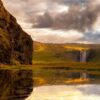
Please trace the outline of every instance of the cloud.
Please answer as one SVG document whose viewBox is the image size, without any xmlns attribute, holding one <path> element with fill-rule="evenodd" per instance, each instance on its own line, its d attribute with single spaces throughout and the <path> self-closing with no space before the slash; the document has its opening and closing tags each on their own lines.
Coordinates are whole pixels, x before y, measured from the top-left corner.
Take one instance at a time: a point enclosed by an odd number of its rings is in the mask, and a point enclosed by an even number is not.
<svg viewBox="0 0 100 100">
<path fill-rule="evenodd" d="M 34 27 L 41 28 L 45 28 L 47 27 L 55 29 L 64 29 L 69 30 L 74 29 L 80 31 L 85 31 L 91 28 L 92 28 L 93 25 L 96 21 L 100 13 L 100 5 L 94 6 L 96 7 L 91 8 L 91 5 L 84 6 L 76 5 L 72 5 L 71 7 L 70 5 L 69 11 L 66 12 L 66 11 L 59 13 L 57 13 L 56 11 L 56 15 L 55 14 L 55 13 L 53 14 L 54 13 L 47 12 L 42 15 L 37 16 L 37 18 L 34 23 L 36 23 L 36 24 L 32 26 Z M 55 16 L 53 16 L 53 15 L 55 15 Z"/>
<path fill-rule="evenodd" d="M 95 32 L 91 31 L 90 32 L 86 32 L 83 37 L 78 40 L 81 41 L 88 41 L 90 43 L 96 43 L 97 44 L 98 43 L 99 45 L 100 41 L 100 32 L 98 31 Z"/>
<path fill-rule="evenodd" d="M 100 4 L 100 0 L 95 0 L 95 2 L 92 0 L 13 0 L 7 1 L 9 0 L 3 0 L 5 5 L 10 12 L 16 17 L 18 21 L 22 21 L 30 23 L 32 23 L 34 27 L 43 28 L 48 27 L 58 29 L 74 29 L 83 31 L 87 29 L 93 25 L 96 20 L 98 16 L 98 12 L 100 12 L 100 8 L 98 4 Z"/>
<path fill-rule="evenodd" d="M 85 3 L 86 4 L 90 1 L 94 1 L 92 0 L 9 0 L 11 1 L 7 0 L 3 0 L 4 3 L 7 8 L 12 14 L 17 16 L 18 18 L 18 14 L 21 18 L 20 14 L 22 13 L 23 15 L 23 12 L 26 18 L 26 15 L 29 19 L 33 19 L 34 16 L 40 13 L 44 13 L 48 11 L 55 11 L 55 9 L 56 9 L 60 10 L 60 6 L 64 7 L 69 5 L 76 4 L 81 4 Z"/>
<path fill-rule="evenodd" d="M 84 36 L 83 34 L 79 32 L 74 30 L 67 31 L 57 30 L 53 30 L 48 28 L 46 29 L 37 29 L 39 30 L 35 29 L 33 29 L 29 30 L 31 29 L 26 29 L 27 32 L 28 30 L 28 34 L 29 32 L 32 37 L 34 41 L 35 40 L 36 40 L 40 42 L 51 43 L 72 43 L 73 41 L 73 43 L 78 41 L 78 40 Z"/>
<path fill-rule="evenodd" d="M 41 36 L 36 33 L 36 29 L 35 31 L 33 31 L 32 35 L 34 38 L 33 34 L 34 34 L 38 41 L 42 39 L 40 38 L 44 38 L 42 40 L 50 42 L 54 41 L 55 42 L 69 42 L 67 41 L 74 42 L 87 41 L 94 42 L 98 41 L 100 44 L 100 40 L 96 38 L 98 38 L 100 33 L 94 35 L 93 32 L 89 32 L 87 35 L 87 31 L 88 31 L 93 28 L 93 30 L 96 34 L 97 27 L 100 32 L 100 20 L 97 20 L 100 15 L 100 0 L 3 0 L 5 6 L 9 12 L 17 18 L 17 20 L 22 27 L 22 28 L 28 32 L 31 32 L 26 30 L 28 29 L 32 29 L 37 28 L 38 31 L 41 28 L 47 28 L 52 29 L 52 32 L 48 32 L 50 33 L 47 35 L 42 31 L 40 31 Z M 61 31 L 57 36 L 57 34 L 55 35 L 53 31 L 60 32 L 57 30 L 59 30 L 63 31 L 66 35 L 67 36 L 63 37 L 62 36 L 63 33 Z M 74 32 L 72 33 L 68 31 L 74 30 Z M 76 34 L 75 32 L 76 31 L 80 34 Z M 80 35 L 81 33 L 82 37 Z M 69 37 L 69 38 L 67 37 L 68 35 Z M 74 38 L 72 37 L 74 36 Z M 73 33 L 73 36 L 72 35 Z M 60 38 L 62 39 L 59 39 Z"/>
</svg>

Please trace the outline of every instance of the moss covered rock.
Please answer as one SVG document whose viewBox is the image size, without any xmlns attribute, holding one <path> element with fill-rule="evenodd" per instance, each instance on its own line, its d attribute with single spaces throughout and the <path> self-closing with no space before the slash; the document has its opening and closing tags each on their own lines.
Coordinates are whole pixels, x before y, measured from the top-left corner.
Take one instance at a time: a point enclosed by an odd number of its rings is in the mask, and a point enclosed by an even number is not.
<svg viewBox="0 0 100 100">
<path fill-rule="evenodd" d="M 32 62 L 32 56 L 33 46 L 32 48 L 33 42 L 31 38 L 28 34 L 23 31 L 19 24 L 17 24 L 17 22 L 15 18 L 8 12 L 7 11 L 4 7 L 1 0 L 0 1 L 0 63 L 15 64 L 31 64 Z"/>
</svg>

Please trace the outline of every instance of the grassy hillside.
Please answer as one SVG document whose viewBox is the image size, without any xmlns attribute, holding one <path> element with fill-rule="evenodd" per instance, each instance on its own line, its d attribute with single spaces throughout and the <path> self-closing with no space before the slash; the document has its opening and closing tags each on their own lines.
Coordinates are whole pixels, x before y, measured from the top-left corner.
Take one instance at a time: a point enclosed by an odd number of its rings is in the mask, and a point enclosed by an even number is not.
<svg viewBox="0 0 100 100">
<path fill-rule="evenodd" d="M 43 43 L 37 42 L 35 41 L 33 45 L 35 46 L 33 46 L 34 48 L 33 59 L 33 63 L 61 63 L 74 62 L 78 61 L 78 58 L 80 54 L 80 51 L 84 50 L 89 51 L 88 62 L 99 62 L 100 60 L 100 45 L 98 44 L 94 45 L 84 44 L 53 44 Z"/>
</svg>

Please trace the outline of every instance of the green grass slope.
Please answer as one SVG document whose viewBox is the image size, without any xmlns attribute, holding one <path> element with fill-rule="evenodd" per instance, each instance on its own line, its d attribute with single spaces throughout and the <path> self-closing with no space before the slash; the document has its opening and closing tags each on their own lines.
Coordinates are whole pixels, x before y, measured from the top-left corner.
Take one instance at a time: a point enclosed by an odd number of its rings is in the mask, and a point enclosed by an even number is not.
<svg viewBox="0 0 100 100">
<path fill-rule="evenodd" d="M 38 63 L 62 63 L 73 62 L 77 62 L 80 55 L 80 51 L 85 50 L 89 51 L 87 58 L 88 56 L 88 62 L 100 62 L 100 45 L 98 44 L 90 44 L 92 45 L 88 44 L 56 44 L 42 43 L 34 41 L 33 48 L 34 46 L 33 59 L 33 64 Z"/>
</svg>

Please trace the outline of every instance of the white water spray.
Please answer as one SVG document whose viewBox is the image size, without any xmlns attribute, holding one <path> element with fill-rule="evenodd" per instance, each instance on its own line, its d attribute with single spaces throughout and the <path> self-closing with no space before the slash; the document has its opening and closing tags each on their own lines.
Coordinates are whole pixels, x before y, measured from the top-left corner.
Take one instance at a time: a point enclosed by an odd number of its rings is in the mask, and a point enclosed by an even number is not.
<svg viewBox="0 0 100 100">
<path fill-rule="evenodd" d="M 86 50 L 82 50 L 81 52 L 80 50 L 80 62 L 86 62 L 87 60 L 87 51 Z M 87 78 L 87 73 L 86 72 L 82 72 L 80 75 L 80 78 L 87 79 L 88 77 Z"/>
</svg>

